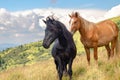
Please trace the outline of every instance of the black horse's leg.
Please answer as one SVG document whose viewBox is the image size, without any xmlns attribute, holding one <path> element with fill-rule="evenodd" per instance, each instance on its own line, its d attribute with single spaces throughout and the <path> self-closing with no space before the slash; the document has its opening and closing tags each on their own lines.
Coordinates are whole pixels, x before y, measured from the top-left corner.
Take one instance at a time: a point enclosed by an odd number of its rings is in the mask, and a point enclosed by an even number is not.
<svg viewBox="0 0 120 80">
<path fill-rule="evenodd" d="M 57 73 L 58 73 L 59 68 L 57 60 L 54 59 L 54 62 L 56 66 Z M 59 77 L 58 74 L 57 75 L 57 79 Z"/>
<path fill-rule="evenodd" d="M 63 72 L 63 67 L 62 62 L 59 56 L 57 57 L 58 63 L 58 70 L 59 80 L 62 80 Z"/>
<path fill-rule="evenodd" d="M 63 73 L 66 77 L 67 75 L 67 63 L 64 63 L 64 68 Z"/>
<path fill-rule="evenodd" d="M 68 68 L 68 72 L 70 79 L 71 80 L 72 80 L 72 66 L 73 60 L 72 57 L 69 61 Z"/>
<path fill-rule="evenodd" d="M 54 60 L 54 62 L 56 66 L 56 70 L 58 71 L 58 64 L 57 60 Z"/>
</svg>

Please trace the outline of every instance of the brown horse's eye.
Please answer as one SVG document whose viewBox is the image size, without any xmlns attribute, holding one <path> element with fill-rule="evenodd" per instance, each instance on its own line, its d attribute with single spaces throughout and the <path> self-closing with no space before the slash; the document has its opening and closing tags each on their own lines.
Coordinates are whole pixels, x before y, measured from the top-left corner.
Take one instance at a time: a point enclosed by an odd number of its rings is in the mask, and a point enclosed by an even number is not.
<svg viewBox="0 0 120 80">
<path fill-rule="evenodd" d="M 76 21 L 73 23 L 76 24 L 78 22 Z"/>
</svg>

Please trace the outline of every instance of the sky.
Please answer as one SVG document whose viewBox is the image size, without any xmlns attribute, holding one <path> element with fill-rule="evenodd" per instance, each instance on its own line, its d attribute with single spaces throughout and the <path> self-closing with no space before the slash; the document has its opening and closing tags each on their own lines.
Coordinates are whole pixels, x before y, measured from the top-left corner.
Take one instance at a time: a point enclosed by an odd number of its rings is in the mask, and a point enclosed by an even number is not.
<svg viewBox="0 0 120 80">
<path fill-rule="evenodd" d="M 114 6 L 118 5 L 120 2 L 120 0 L 0 0 L 0 8 L 5 8 L 10 11 L 13 11 L 26 10 L 37 8 L 50 8 L 48 7 L 57 8 L 66 8 L 71 9 L 69 8 L 74 9 L 87 9 L 85 8 L 97 9 L 108 10 L 112 8 Z"/>
<path fill-rule="evenodd" d="M 52 14 L 55 14 L 56 17 L 67 26 L 68 30 L 69 28 L 69 18 L 68 14 L 72 13 L 74 11 L 78 11 L 82 17 L 90 21 L 95 22 L 110 18 L 117 16 L 120 16 L 120 11 L 117 10 L 120 10 L 120 0 L 0 0 L 0 44 L 18 44 L 16 45 L 24 44 L 37 41 L 39 40 L 43 40 L 44 34 L 45 25 L 42 20 L 46 18 L 48 16 Z"/>
</svg>

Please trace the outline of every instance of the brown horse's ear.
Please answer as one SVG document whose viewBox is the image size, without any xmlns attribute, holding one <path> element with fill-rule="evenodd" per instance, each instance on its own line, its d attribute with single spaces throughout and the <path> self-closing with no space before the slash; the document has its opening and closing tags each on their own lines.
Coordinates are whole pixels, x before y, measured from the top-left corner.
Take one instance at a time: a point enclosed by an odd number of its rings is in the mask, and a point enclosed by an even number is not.
<svg viewBox="0 0 120 80">
<path fill-rule="evenodd" d="M 79 13 L 77 12 L 75 12 L 75 17 L 78 17 L 79 15 Z"/>
<path fill-rule="evenodd" d="M 44 20 L 43 21 L 46 25 L 46 21 Z"/>
<path fill-rule="evenodd" d="M 69 14 L 68 14 L 70 18 L 73 17 Z"/>
</svg>

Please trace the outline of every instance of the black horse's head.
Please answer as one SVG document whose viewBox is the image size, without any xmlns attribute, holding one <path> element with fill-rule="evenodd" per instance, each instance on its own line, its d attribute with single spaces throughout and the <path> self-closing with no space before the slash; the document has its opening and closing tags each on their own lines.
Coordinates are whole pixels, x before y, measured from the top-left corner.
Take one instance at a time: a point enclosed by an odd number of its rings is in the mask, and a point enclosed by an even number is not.
<svg viewBox="0 0 120 80">
<path fill-rule="evenodd" d="M 57 21 L 53 18 L 47 17 L 45 22 L 45 20 L 43 20 L 46 25 L 45 34 L 45 36 L 43 42 L 43 47 L 46 48 L 50 48 L 48 47 L 52 44 L 50 43 L 54 43 L 53 42 L 57 37 L 58 39 L 58 37 L 61 33 L 61 29 L 58 23 L 58 21 Z"/>
</svg>

